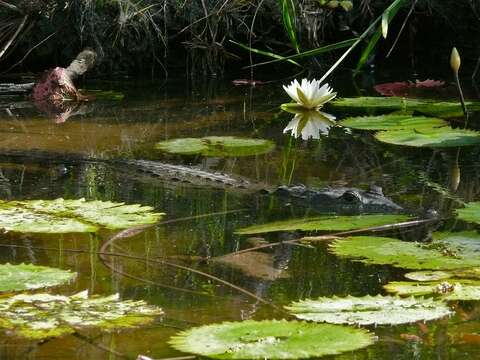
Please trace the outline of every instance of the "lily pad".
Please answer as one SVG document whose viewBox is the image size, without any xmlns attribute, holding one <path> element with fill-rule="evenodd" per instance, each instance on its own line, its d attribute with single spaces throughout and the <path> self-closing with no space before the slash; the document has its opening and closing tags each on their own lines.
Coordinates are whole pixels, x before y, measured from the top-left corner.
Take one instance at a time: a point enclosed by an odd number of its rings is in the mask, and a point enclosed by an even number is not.
<svg viewBox="0 0 480 360">
<path fill-rule="evenodd" d="M 401 110 L 407 111 L 412 109 L 414 107 L 424 104 L 423 100 L 410 99 L 399 97 L 356 97 L 352 98 L 338 98 L 331 102 L 330 105 L 336 108 L 347 110 L 360 111 L 364 112 L 369 111 L 387 112 Z"/>
<path fill-rule="evenodd" d="M 421 116 L 416 116 L 400 114 L 386 114 L 388 115 L 373 116 L 351 117 L 345 119 L 339 124 L 345 127 L 362 130 L 388 130 L 411 129 L 419 129 L 439 127 L 449 125 L 446 121 L 441 119 Z"/>
<path fill-rule="evenodd" d="M 384 286 L 384 287 L 387 292 L 394 293 L 401 296 L 416 296 L 433 295 L 449 301 L 466 300 L 480 300 L 480 281 L 461 279 L 463 280 L 445 281 L 419 282 L 391 282 Z"/>
<path fill-rule="evenodd" d="M 475 268 L 457 269 L 446 271 L 424 271 L 410 272 L 405 274 L 405 277 L 408 279 L 421 282 L 426 281 L 433 281 L 444 280 L 453 278 L 458 279 L 476 279 L 480 280 L 480 268 L 474 267 Z"/>
<path fill-rule="evenodd" d="M 466 129 L 454 129 L 450 127 L 443 127 L 439 128 L 406 129 L 390 131 L 384 131 L 380 132 L 375 135 L 376 139 L 382 142 L 391 144 L 415 147 L 423 147 L 436 148 L 449 147 L 470 146 L 480 144 L 480 132 Z"/>
<path fill-rule="evenodd" d="M 8 231 L 42 233 L 96 232 L 100 227 L 111 229 L 121 229 L 146 224 L 152 224 L 157 222 L 163 214 L 152 212 L 153 208 L 136 204 L 129 205 L 122 203 L 117 203 L 106 201 L 87 201 L 83 199 L 69 200 L 57 199 L 53 200 L 0 201 L 0 227 Z"/>
<path fill-rule="evenodd" d="M 356 97 L 354 98 L 342 98 L 334 100 L 330 104 L 334 107 L 345 111 L 362 112 L 371 112 L 380 113 L 391 112 L 400 110 L 405 111 L 415 111 L 427 115 L 444 118 L 459 117 L 463 116 L 463 112 L 459 101 L 440 101 L 432 99 L 418 99 L 398 97 Z M 467 101 L 466 106 L 472 111 L 476 111 L 480 110 L 480 102 Z"/>
<path fill-rule="evenodd" d="M 269 152 L 275 147 L 274 143 L 268 140 L 262 139 L 244 138 L 229 136 L 211 136 L 200 138 L 183 138 L 164 141 L 156 144 L 156 148 L 165 152 L 174 154 L 187 155 L 200 154 L 204 156 L 219 157 L 227 157 L 248 156 L 262 154 Z"/>
<path fill-rule="evenodd" d="M 294 219 L 283 221 L 279 221 L 247 227 L 236 231 L 237 234 L 255 234 L 282 231 L 321 231 L 343 231 L 385 225 L 406 221 L 411 218 L 406 215 L 399 215 L 383 214 L 381 215 L 340 216 L 323 216 L 299 219 Z"/>
<path fill-rule="evenodd" d="M 85 291 L 71 296 L 67 296 L 44 294 L 22 294 L 7 298 L 0 298 L 0 328 L 12 331 L 18 336 L 33 339 L 41 339 L 73 333 L 78 330 L 92 327 L 109 330 L 134 327 L 152 322 L 157 315 L 163 314 L 162 309 L 147 304 L 143 301 L 134 301 L 130 300 L 120 301 L 118 294 L 105 297 L 96 296 L 88 297 L 89 292 Z"/>
<path fill-rule="evenodd" d="M 456 235 L 458 241 L 455 244 L 453 236 L 449 238 L 449 241 L 437 241 L 431 244 L 422 244 L 384 237 L 359 236 L 342 239 L 337 240 L 330 244 L 329 250 L 337 256 L 351 258 L 369 264 L 387 264 L 396 267 L 410 269 L 432 269 L 436 270 L 457 269 L 480 266 L 480 256 L 478 256 L 478 252 L 473 249 L 475 243 L 480 244 L 478 237 L 470 237 L 464 234 L 462 235 Z M 452 239 L 452 243 L 448 242 Z"/>
<path fill-rule="evenodd" d="M 458 209 L 457 208 L 456 213 L 459 219 L 469 222 L 480 224 L 480 202 L 468 202 L 470 203 L 466 203 L 464 208 Z"/>
<path fill-rule="evenodd" d="M 198 327 L 190 329 L 172 337 L 169 343 L 178 350 L 218 359 L 296 359 L 338 354 L 366 347 L 374 342 L 374 336 L 366 330 L 327 324 L 318 324 L 294 321 L 276 320 L 257 321 L 249 320 L 241 322 L 228 322 Z"/>
<path fill-rule="evenodd" d="M 8 263 L 0 265 L 0 292 L 4 292 L 28 290 L 57 286 L 68 282 L 72 280 L 76 277 L 76 273 L 66 270 L 42 266 L 38 266 L 31 264 L 23 264 L 13 265 Z"/>
<path fill-rule="evenodd" d="M 396 297 L 376 295 L 378 296 L 353 297 L 349 296 L 344 298 L 333 297 L 331 298 L 321 297 L 315 300 L 308 299 L 293 303 L 286 308 L 296 317 L 305 320 L 338 324 L 377 325 L 393 325 L 438 319 L 452 314 L 452 311 L 442 302 L 431 299 L 415 298 L 411 298 L 405 299 Z"/>
</svg>

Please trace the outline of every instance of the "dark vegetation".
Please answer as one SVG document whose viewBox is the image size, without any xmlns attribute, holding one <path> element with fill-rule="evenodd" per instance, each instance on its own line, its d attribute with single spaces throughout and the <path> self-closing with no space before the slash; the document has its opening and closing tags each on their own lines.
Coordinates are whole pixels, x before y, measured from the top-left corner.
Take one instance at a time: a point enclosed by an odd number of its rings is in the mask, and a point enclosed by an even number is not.
<svg viewBox="0 0 480 360">
<path fill-rule="evenodd" d="M 355 0 L 351 1 L 319 0 L 72 0 L 57 1 L 47 0 L 2 0 L 0 4 L 0 68 L 3 72 L 31 70 L 37 71 L 56 65 L 65 65 L 85 46 L 93 47 L 100 56 L 99 74 L 157 74 L 176 68 L 185 68 L 193 74 L 221 74 L 228 64 L 238 68 L 252 62 L 265 61 L 265 57 L 257 55 L 250 59 L 249 52 L 234 44 L 231 40 L 257 49 L 285 56 L 358 37 L 394 1 L 378 0 Z M 391 16 L 388 40 L 380 41 L 377 50 L 380 54 L 374 58 L 371 53 L 365 61 L 367 65 L 382 60 L 395 43 L 395 47 L 389 57 L 404 64 L 412 64 L 422 59 L 433 60 L 441 56 L 446 59 L 453 45 L 460 48 L 464 59 L 474 64 L 479 52 L 476 39 L 480 38 L 480 2 L 476 0 L 403 0 L 396 17 Z M 338 51 L 321 56 L 300 58 L 303 63 L 328 66 L 340 55 Z M 349 59 L 353 68 L 360 57 L 361 48 L 367 47 L 375 31 L 370 31 Z"/>
</svg>

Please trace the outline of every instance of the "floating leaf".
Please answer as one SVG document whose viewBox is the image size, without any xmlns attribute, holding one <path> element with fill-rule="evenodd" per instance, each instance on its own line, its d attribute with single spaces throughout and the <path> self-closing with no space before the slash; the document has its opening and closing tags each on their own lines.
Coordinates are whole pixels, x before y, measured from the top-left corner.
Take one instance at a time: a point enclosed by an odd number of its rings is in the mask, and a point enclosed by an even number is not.
<svg viewBox="0 0 480 360">
<path fill-rule="evenodd" d="M 449 102 L 430 99 L 418 99 L 398 97 L 356 97 L 354 98 L 340 98 L 331 102 L 331 106 L 345 111 L 362 112 L 389 112 L 401 110 L 404 111 L 416 111 L 424 114 L 443 118 L 458 117 L 464 116 L 460 103 L 456 101 Z M 470 111 L 480 111 L 480 102 L 475 102 L 467 101 L 466 104 Z"/>
<path fill-rule="evenodd" d="M 359 236 L 336 240 L 329 247 L 330 251 L 338 256 L 352 258 L 368 264 L 387 264 L 396 267 L 411 269 L 434 269 L 438 270 L 451 269 L 458 269 L 470 267 L 480 266 L 480 258 L 477 251 L 473 251 L 471 247 L 475 243 L 480 244 L 478 237 L 468 239 L 460 235 L 461 239 L 470 246 L 457 244 L 457 246 L 451 245 L 447 242 L 438 241 L 431 244 L 424 244 L 402 241 L 397 239 L 382 237 Z"/>
<path fill-rule="evenodd" d="M 434 295 L 440 297 L 445 300 L 451 301 L 462 300 L 480 300 L 480 281 L 461 279 L 463 280 L 445 281 L 419 282 L 391 282 L 384 286 L 386 291 L 402 296 L 413 296 Z"/>
<path fill-rule="evenodd" d="M 182 351 L 219 359 L 296 359 L 338 354 L 366 347 L 374 342 L 374 337 L 366 330 L 327 324 L 318 324 L 294 321 L 276 320 L 255 321 L 250 320 L 241 322 L 228 322 L 198 327 L 179 333 L 171 338 L 170 343 L 175 349 Z"/>
<path fill-rule="evenodd" d="M 157 222 L 163 214 L 152 212 L 153 208 L 136 204 L 129 205 L 122 203 L 117 203 L 106 201 L 87 201 L 83 199 L 69 200 L 58 199 L 54 200 L 0 201 L 0 227 L 8 231 L 42 233 L 94 232 L 103 227 L 110 229 L 118 229 L 127 228 L 144 224 L 152 224 Z"/>
<path fill-rule="evenodd" d="M 449 271 L 419 271 L 415 272 L 410 272 L 405 274 L 404 276 L 408 279 L 421 282 L 433 281 L 449 279 L 449 278 L 453 277 L 453 273 Z"/>
<path fill-rule="evenodd" d="M 419 129 L 439 127 L 448 125 L 448 123 L 444 120 L 436 118 L 432 118 L 421 116 L 417 116 L 397 114 L 389 114 L 387 115 L 373 116 L 353 117 L 347 118 L 339 124 L 345 127 L 349 127 L 354 129 L 367 130 L 388 130 L 411 129 Z"/>
<path fill-rule="evenodd" d="M 480 280 L 480 268 L 476 267 L 471 268 L 461 269 L 455 269 L 447 271 L 426 271 L 410 272 L 405 274 L 405 277 L 408 279 L 421 282 L 426 281 L 433 281 L 444 280 L 453 278 L 462 279 L 476 279 Z"/>
<path fill-rule="evenodd" d="M 6 264 L 0 265 L 0 292 L 18 291 L 25 290 L 30 290 L 55 286 L 71 281 L 76 277 L 76 273 L 66 270 L 42 266 L 38 266 L 31 264 L 23 264 L 13 265 L 8 263 Z"/>
<path fill-rule="evenodd" d="M 380 325 L 392 325 L 439 319 L 448 315 L 453 314 L 443 302 L 431 299 L 415 298 L 402 299 L 397 297 L 376 295 L 378 296 L 353 297 L 349 296 L 344 298 L 333 297 L 331 298 L 321 297 L 315 300 L 309 299 L 293 303 L 286 308 L 296 317 L 301 319 L 319 322 L 325 322 L 337 324 Z"/>
<path fill-rule="evenodd" d="M 391 144 L 418 147 L 425 147 L 436 148 L 447 147 L 470 146 L 480 144 L 480 132 L 464 129 L 454 129 L 450 127 L 442 127 L 440 128 L 436 128 L 409 129 L 389 131 L 383 131 L 376 134 L 375 137 L 380 141 Z"/>
<path fill-rule="evenodd" d="M 480 202 L 468 202 L 470 203 L 466 203 L 464 208 L 458 209 L 457 208 L 456 213 L 459 219 L 469 222 L 480 224 Z"/>
<path fill-rule="evenodd" d="M 383 214 L 381 215 L 338 216 L 323 216 L 299 219 L 294 219 L 274 222 L 247 227 L 236 231 L 237 234 L 255 234 L 279 231 L 293 231 L 297 230 L 304 231 L 340 231 L 365 228 L 390 224 L 406 221 L 411 218 L 406 215 L 397 215 Z"/>
<path fill-rule="evenodd" d="M 248 156 L 261 154 L 269 152 L 274 149 L 275 144 L 268 140 L 262 139 L 243 138 L 230 136 L 213 136 L 201 138 L 183 138 L 164 141 L 156 144 L 156 148 L 168 153 L 184 155 L 200 154 L 204 156 L 220 157 L 229 156 L 235 157 L 238 156 Z"/>
<path fill-rule="evenodd" d="M 96 296 L 88 297 L 88 292 L 84 291 L 75 295 L 67 296 L 44 294 L 22 294 L 7 298 L 0 298 L 0 328 L 7 329 L 15 332 L 18 336 L 34 339 L 42 339 L 72 333 L 80 329 L 95 327 L 102 329 L 112 329 L 133 327 L 152 322 L 154 317 L 163 313 L 160 308 L 148 305 L 143 301 L 134 301 L 130 300 L 120 301 L 118 294 L 105 297 Z"/>
<path fill-rule="evenodd" d="M 356 97 L 352 98 L 338 98 L 331 102 L 330 105 L 336 108 L 353 111 L 374 111 L 387 112 L 401 110 L 405 111 L 410 110 L 414 107 L 423 104 L 422 100 L 410 99 L 398 97 Z"/>
</svg>

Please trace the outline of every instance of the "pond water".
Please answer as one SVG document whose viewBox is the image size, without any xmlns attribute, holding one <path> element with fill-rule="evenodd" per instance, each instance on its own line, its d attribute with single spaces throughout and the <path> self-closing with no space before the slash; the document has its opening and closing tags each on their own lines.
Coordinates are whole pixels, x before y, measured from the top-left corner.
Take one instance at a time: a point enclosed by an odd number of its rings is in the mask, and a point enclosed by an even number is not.
<svg viewBox="0 0 480 360">
<path fill-rule="evenodd" d="M 479 147 L 446 150 L 417 149 L 381 144 L 370 133 L 334 128 L 319 140 L 293 139 L 282 131 L 293 115 L 279 110 L 279 104 L 289 101 L 278 82 L 257 87 L 234 87 L 230 81 L 207 81 L 194 84 L 183 79 L 173 79 L 163 83 L 140 82 L 86 83 L 85 87 L 118 91 L 125 95 L 123 100 L 111 101 L 100 99 L 74 111 L 71 117 L 47 115 L 25 101 L 6 107 L 14 99 L 0 98 L 0 191 L 3 199 L 29 199 L 84 198 L 148 205 L 165 214 L 165 222 L 129 238 L 120 239 L 109 246 L 107 250 L 130 255 L 100 258 L 95 253 L 113 233 L 53 235 L 7 233 L 1 236 L 0 263 L 31 263 L 77 271 L 78 277 L 72 284 L 52 289 L 52 293 L 71 294 L 87 289 L 93 294 L 119 293 L 122 299 L 142 299 L 163 309 L 165 314 L 154 323 L 138 329 L 112 332 L 86 331 L 41 342 L 23 340 L 6 333 L 0 334 L 0 359 L 134 359 L 139 353 L 157 359 L 189 355 L 172 349 L 166 341 L 178 331 L 202 324 L 248 319 L 285 318 L 289 316 L 278 308 L 300 299 L 322 296 L 356 296 L 384 294 L 383 285 L 392 280 L 402 280 L 405 270 L 388 266 L 368 265 L 339 258 L 327 252 L 327 242 L 312 246 L 284 245 L 249 253 L 235 264 L 214 258 L 261 243 L 298 238 L 300 233 L 248 236 L 234 234 L 235 230 L 250 225 L 331 211 L 278 200 L 255 191 L 194 185 L 178 181 L 166 181 L 118 163 L 114 159 L 145 159 L 188 165 L 245 178 L 269 190 L 279 185 L 302 184 L 313 187 L 346 186 L 364 189 L 371 185 L 381 186 L 384 193 L 408 212 L 421 217 L 432 210 L 447 218 L 461 201 L 477 201 L 480 190 Z M 371 327 L 379 338 L 375 344 L 362 350 L 333 357 L 339 359 L 479 359 L 480 325 L 479 304 L 474 302 L 455 303 L 456 315 L 448 319 L 408 325 Z M 275 150 L 265 154 L 241 157 L 213 157 L 169 155 L 154 149 L 156 143 L 173 138 L 214 136 L 229 135 L 265 138 L 275 142 Z M 332 85 L 343 96 L 374 94 L 367 85 L 354 86 L 349 76 L 337 76 Z M 422 227 L 396 234 L 408 240 L 424 240 L 432 229 Z M 447 220 L 436 227 L 465 229 L 471 226 Z M 215 277 L 247 290 L 255 297 L 221 283 Z M 170 264 L 178 264 L 198 270 L 194 272 L 178 269 Z M 327 111 L 341 119 L 345 115 L 327 107 Z M 132 257 L 151 258 L 147 263 Z M 277 307 L 262 303 L 261 298 Z M 458 190 L 451 190 L 459 180 Z"/>
</svg>

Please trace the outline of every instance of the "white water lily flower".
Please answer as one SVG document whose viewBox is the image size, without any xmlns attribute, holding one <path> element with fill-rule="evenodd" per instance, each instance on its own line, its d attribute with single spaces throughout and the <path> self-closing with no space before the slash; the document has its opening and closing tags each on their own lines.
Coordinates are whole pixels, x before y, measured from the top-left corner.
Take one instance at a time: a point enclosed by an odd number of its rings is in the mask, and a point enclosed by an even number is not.
<svg viewBox="0 0 480 360">
<path fill-rule="evenodd" d="M 293 119 L 288 124 L 283 131 L 284 134 L 290 131 L 292 136 L 296 138 L 301 136 L 303 140 L 307 140 L 310 138 L 319 139 L 321 134 L 327 135 L 331 126 L 335 125 L 335 116 L 321 111 L 311 110 L 313 111 L 307 111 L 296 113 Z"/>
<path fill-rule="evenodd" d="M 282 86 L 287 93 L 295 102 L 295 104 L 284 104 L 283 107 L 301 108 L 310 110 L 315 109 L 319 109 L 327 102 L 336 97 L 337 93 L 333 91 L 331 87 L 326 82 L 322 87 L 320 81 L 314 79 L 310 81 L 304 78 L 300 83 L 295 79 L 289 86 Z"/>
</svg>

